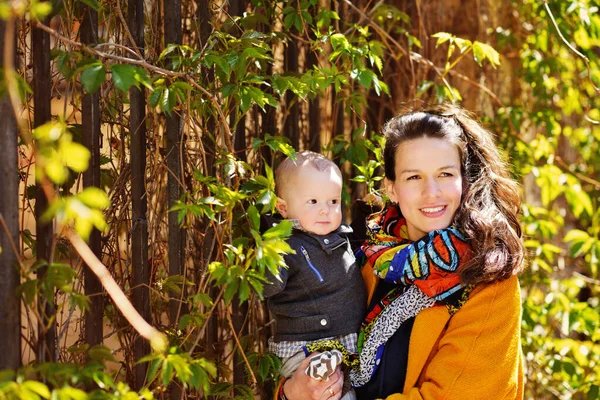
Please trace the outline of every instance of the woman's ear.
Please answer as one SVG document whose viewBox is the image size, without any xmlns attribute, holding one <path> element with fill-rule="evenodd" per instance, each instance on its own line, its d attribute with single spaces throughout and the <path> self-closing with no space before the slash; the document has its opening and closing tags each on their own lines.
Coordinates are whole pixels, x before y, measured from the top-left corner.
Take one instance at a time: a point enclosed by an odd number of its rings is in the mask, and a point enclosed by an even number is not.
<svg viewBox="0 0 600 400">
<path fill-rule="evenodd" d="M 389 180 L 388 178 L 384 178 L 384 186 L 388 197 L 393 203 L 397 203 L 397 197 L 394 188 L 394 181 Z"/>
<path fill-rule="evenodd" d="M 287 218 L 287 206 L 286 201 L 279 197 L 277 197 L 277 200 L 276 209 L 283 218 Z"/>
</svg>

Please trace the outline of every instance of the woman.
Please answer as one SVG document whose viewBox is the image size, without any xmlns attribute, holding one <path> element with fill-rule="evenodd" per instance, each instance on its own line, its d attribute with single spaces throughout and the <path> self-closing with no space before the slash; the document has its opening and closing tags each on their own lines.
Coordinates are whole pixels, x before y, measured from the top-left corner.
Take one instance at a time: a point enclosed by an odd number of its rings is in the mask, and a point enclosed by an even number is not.
<svg viewBox="0 0 600 400">
<path fill-rule="evenodd" d="M 523 268 L 523 249 L 518 218 L 520 199 L 518 186 L 510 177 L 490 134 L 461 108 L 442 104 L 437 109 L 398 116 L 387 123 L 383 130 L 386 140 L 384 152 L 386 191 L 392 203 L 368 219 L 368 240 L 362 247 L 367 258 L 363 273 L 370 297 L 369 314 L 362 330 L 361 371 L 352 377 L 354 383 L 358 382 L 357 395 L 359 399 L 520 399 L 523 395 L 523 376 L 520 343 L 520 291 L 516 275 Z M 284 383 L 280 393 L 288 399 L 338 399 L 344 377 L 338 372 L 327 382 L 313 380 L 304 375 L 302 365 L 293 377 Z M 434 255 L 421 244 L 442 236 L 448 245 Z M 370 367 L 363 371 L 363 355 L 376 354 L 376 360 L 365 361 Z M 393 283 L 385 282 L 373 274 L 373 270 Z M 404 301 L 410 292 L 416 295 L 416 300 Z M 407 247 L 411 252 L 412 259 L 407 258 Z"/>
</svg>

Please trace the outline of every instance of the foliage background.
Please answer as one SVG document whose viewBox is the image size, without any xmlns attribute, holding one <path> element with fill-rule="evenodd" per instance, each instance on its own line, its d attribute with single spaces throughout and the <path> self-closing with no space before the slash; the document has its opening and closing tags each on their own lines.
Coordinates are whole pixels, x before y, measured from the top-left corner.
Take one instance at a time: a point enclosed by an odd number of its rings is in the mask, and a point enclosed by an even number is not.
<svg viewBox="0 0 600 400">
<path fill-rule="evenodd" d="M 378 187 L 381 175 L 378 131 L 383 123 L 414 98 L 429 102 L 456 101 L 479 114 L 494 133 L 524 191 L 523 221 L 529 266 L 521 278 L 523 293 L 523 348 L 526 359 L 526 398 L 600 399 L 600 298 L 599 123 L 597 61 L 600 44 L 600 19 L 596 1 L 379 1 L 173 1 L 69 0 L 48 2 L 0 1 L 0 15 L 16 29 L 16 75 L 5 57 L 3 94 L 17 104 L 20 141 L 10 152 L 18 153 L 19 208 L 0 211 L 5 218 L 14 214 L 19 221 L 18 241 L 19 286 L 5 289 L 18 295 L 24 309 L 19 340 L 21 369 L 0 375 L 0 398 L 167 397 L 266 398 L 276 376 L 278 361 L 264 352 L 271 325 L 261 297 L 264 270 L 277 268 L 285 251 L 286 226 L 260 234 L 259 216 L 274 207 L 272 171 L 280 157 L 305 148 L 323 152 L 344 166 L 347 204 Z M 86 291 L 94 285 L 74 243 L 78 235 L 97 241 L 96 254 L 145 319 L 166 335 L 170 346 L 148 346 L 104 290 Z M 49 57 L 51 79 L 41 79 L 34 64 L 45 54 Z M 97 14 L 99 29 L 90 41 L 83 20 Z M 98 172 L 94 190 L 81 175 L 84 170 Z M 137 31 L 134 17 L 143 3 L 143 29 Z M 52 103 L 49 115 L 42 112 L 41 94 Z M 35 32 L 46 35 L 49 45 L 44 48 Z M 4 29 L 5 46 L 10 49 L 10 29 Z M 95 129 L 86 124 L 91 115 L 98 116 Z M 0 264 L 3 271 L 15 268 L 2 258 Z M 100 147 L 84 142 L 91 133 Z M 50 202 L 42 219 L 44 197 Z M 3 257 L 12 250 L 3 244 Z"/>
</svg>

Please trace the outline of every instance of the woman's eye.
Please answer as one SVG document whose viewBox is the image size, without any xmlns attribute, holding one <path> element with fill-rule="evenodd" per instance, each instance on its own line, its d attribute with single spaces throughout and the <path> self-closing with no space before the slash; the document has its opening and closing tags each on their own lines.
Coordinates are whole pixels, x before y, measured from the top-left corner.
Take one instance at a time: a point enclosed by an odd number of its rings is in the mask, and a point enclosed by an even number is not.
<svg viewBox="0 0 600 400">
<path fill-rule="evenodd" d="M 419 179 L 419 176 L 417 175 L 413 175 L 406 178 L 408 180 L 414 180 Z"/>
<path fill-rule="evenodd" d="M 315 199 L 311 199 L 306 203 L 311 204 L 317 204 L 317 200 Z"/>
<path fill-rule="evenodd" d="M 451 173 L 447 172 L 443 172 L 439 175 L 442 177 L 451 177 L 454 175 Z"/>
</svg>

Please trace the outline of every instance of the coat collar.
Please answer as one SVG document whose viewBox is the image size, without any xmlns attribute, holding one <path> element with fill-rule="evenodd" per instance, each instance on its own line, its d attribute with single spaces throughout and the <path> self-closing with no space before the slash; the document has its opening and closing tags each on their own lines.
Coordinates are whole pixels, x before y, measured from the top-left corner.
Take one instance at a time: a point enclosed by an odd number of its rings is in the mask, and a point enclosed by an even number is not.
<svg viewBox="0 0 600 400">
<path fill-rule="evenodd" d="M 412 329 L 409 347 L 407 370 L 403 392 L 407 393 L 409 389 L 415 386 L 424 367 L 435 344 L 441 335 L 451 316 L 445 306 L 434 306 L 423 310 L 415 317 L 415 321 Z"/>
</svg>

